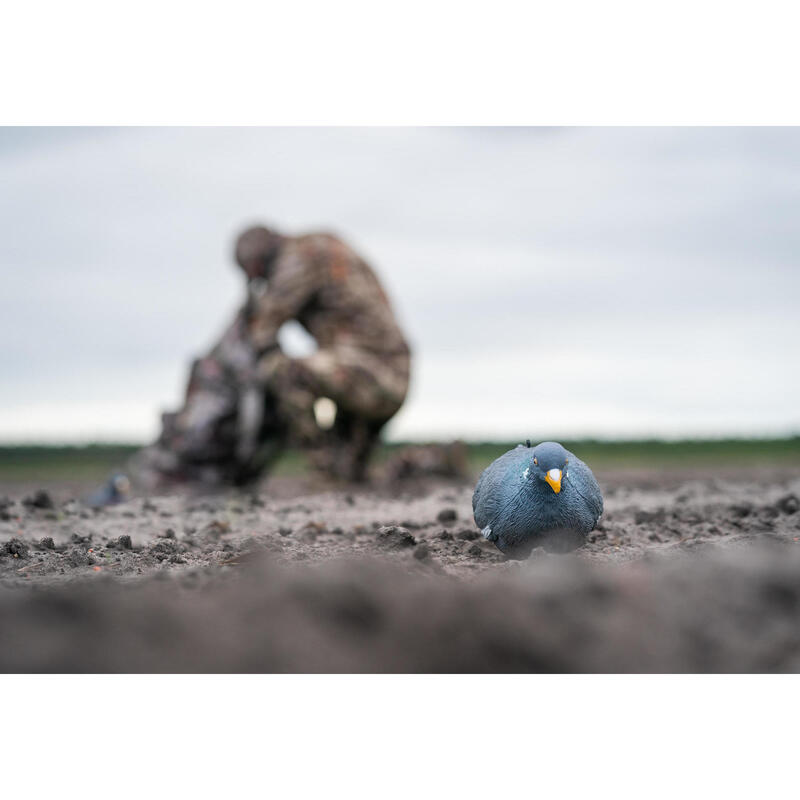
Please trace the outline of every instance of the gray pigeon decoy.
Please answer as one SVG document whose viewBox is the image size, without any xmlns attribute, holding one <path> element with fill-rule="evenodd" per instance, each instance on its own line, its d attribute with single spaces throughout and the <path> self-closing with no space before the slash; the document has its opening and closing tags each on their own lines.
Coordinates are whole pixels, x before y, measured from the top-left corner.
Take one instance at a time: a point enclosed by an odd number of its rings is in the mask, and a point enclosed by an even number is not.
<svg viewBox="0 0 800 800">
<path fill-rule="evenodd" d="M 598 483 L 587 465 L 556 442 L 544 442 L 532 447 L 529 442 L 507 452 L 492 463 L 480 476 L 473 495 L 474 519 L 486 539 L 494 542 L 501 551 L 512 558 L 523 559 L 537 546 L 552 552 L 566 552 L 582 545 L 587 534 L 594 529 L 603 511 L 603 499 Z"/>
<path fill-rule="evenodd" d="M 85 501 L 88 506 L 95 508 L 100 508 L 121 503 L 129 499 L 131 492 L 131 485 L 127 476 L 121 473 L 115 473 L 106 482 L 87 497 Z"/>
</svg>

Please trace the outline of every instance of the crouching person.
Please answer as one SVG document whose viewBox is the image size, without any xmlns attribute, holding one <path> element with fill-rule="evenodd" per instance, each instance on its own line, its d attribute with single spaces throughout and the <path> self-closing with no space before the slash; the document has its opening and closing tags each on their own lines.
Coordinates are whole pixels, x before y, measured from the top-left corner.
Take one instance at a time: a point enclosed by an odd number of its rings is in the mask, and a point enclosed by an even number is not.
<svg viewBox="0 0 800 800">
<path fill-rule="evenodd" d="M 261 226 L 248 229 L 237 239 L 235 257 L 247 280 L 247 301 L 211 352 L 193 364 L 182 409 L 162 416 L 162 430 L 157 442 L 134 455 L 128 470 L 134 484 L 149 492 L 164 491 L 183 483 L 204 486 L 244 485 L 260 478 L 283 448 L 290 444 L 309 450 L 313 466 L 337 479 L 363 481 L 369 459 L 384 426 L 402 406 L 408 389 L 411 353 L 382 286 L 370 266 L 339 238 L 323 232 L 290 237 Z M 306 358 L 290 358 L 278 346 L 278 330 L 289 320 L 296 320 L 314 338 L 318 350 Z M 94 495 L 96 505 L 114 501 L 112 482 Z"/>
</svg>

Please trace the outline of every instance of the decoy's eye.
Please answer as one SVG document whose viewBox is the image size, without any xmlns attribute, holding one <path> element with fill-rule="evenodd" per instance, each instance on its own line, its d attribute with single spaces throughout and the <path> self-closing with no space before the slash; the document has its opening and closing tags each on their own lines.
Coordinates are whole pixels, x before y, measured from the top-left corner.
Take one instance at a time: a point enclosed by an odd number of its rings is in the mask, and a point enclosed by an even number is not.
<svg viewBox="0 0 800 800">
<path fill-rule="evenodd" d="M 538 465 L 538 461 L 536 457 L 534 457 L 533 461 L 534 465 Z"/>
</svg>

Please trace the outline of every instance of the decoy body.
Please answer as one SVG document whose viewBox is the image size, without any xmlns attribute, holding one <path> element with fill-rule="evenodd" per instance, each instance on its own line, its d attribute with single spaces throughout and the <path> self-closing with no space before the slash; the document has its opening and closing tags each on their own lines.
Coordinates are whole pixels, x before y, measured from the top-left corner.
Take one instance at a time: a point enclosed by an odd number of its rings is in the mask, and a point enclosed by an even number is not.
<svg viewBox="0 0 800 800">
<path fill-rule="evenodd" d="M 536 546 L 553 552 L 566 552 L 582 545 L 587 534 L 594 529 L 603 511 L 603 499 L 598 483 L 587 465 L 556 442 L 544 442 L 531 447 L 529 442 L 507 452 L 492 463 L 479 478 L 473 497 L 474 519 L 486 539 L 494 542 L 501 551 L 513 558 L 526 558 Z"/>
<path fill-rule="evenodd" d="M 120 473 L 116 473 L 109 478 L 105 483 L 89 495 L 85 502 L 91 507 L 98 508 L 121 503 L 129 499 L 131 488 L 130 482 L 126 475 Z"/>
</svg>

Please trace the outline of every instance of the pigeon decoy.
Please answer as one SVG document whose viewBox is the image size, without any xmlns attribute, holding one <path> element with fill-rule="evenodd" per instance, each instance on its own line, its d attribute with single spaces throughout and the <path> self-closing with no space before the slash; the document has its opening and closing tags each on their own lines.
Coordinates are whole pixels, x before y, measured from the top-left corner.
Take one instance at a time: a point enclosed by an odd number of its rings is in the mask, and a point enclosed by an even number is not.
<svg viewBox="0 0 800 800">
<path fill-rule="evenodd" d="M 101 486 L 86 498 L 86 504 L 91 507 L 96 508 L 100 508 L 121 503 L 129 499 L 131 492 L 131 486 L 130 481 L 126 475 L 120 473 L 116 473 L 110 477 L 108 481 Z"/>
<path fill-rule="evenodd" d="M 528 557 L 533 548 L 542 547 L 551 552 L 566 552 L 582 545 L 587 534 L 594 529 L 603 511 L 603 499 L 598 483 L 587 465 L 557 442 L 544 442 L 531 447 L 529 441 L 507 452 L 492 463 L 480 476 L 473 495 L 474 519 L 484 537 L 511 558 L 522 559 Z"/>
</svg>

